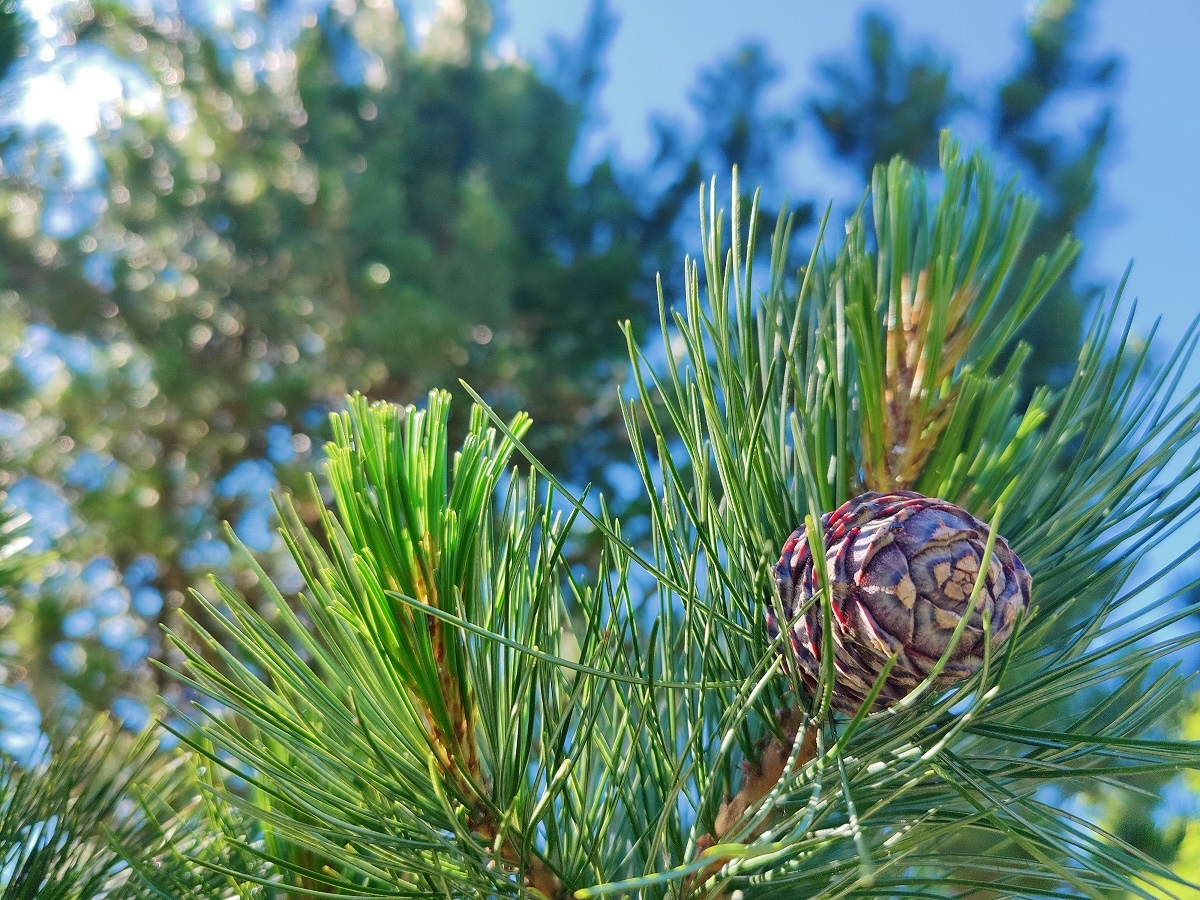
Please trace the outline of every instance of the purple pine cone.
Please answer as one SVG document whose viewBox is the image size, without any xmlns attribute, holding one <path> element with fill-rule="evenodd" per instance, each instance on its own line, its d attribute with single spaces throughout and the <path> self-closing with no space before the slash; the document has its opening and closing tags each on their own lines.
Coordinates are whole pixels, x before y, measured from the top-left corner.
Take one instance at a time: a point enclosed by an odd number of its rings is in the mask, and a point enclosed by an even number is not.
<svg viewBox="0 0 1200 900">
<path fill-rule="evenodd" d="M 953 504 L 905 490 L 883 494 L 869 491 L 821 517 L 828 573 L 832 589 L 832 624 L 835 659 L 834 709 L 851 714 L 857 711 L 891 655 L 899 656 L 871 710 L 882 710 L 898 702 L 926 678 L 946 649 L 968 603 L 983 558 L 989 526 Z M 1002 538 L 997 536 L 987 577 L 975 608 L 935 685 L 940 690 L 976 672 L 982 663 L 984 646 L 983 615 L 988 610 L 993 651 L 1010 635 L 1019 613 L 1028 606 L 1031 584 L 1028 571 Z M 820 590 L 803 525 L 786 542 L 774 575 L 783 607 L 791 625 L 791 644 L 802 681 L 815 692 L 820 670 L 823 622 L 820 602 L 809 602 Z M 767 610 L 767 621 L 772 638 L 780 631 L 772 609 Z"/>
</svg>

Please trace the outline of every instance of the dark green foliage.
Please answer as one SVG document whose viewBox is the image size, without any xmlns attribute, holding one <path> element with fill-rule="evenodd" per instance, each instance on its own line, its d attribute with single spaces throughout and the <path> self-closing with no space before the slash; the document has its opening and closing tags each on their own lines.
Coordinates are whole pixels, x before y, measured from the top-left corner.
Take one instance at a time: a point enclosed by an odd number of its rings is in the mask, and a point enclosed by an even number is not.
<svg viewBox="0 0 1200 900">
<path fill-rule="evenodd" d="M 23 46 L 23 34 L 24 24 L 17 5 L 16 0 L 5 0 L 0 5 L 0 80 L 4 79 L 12 65 L 18 57 Z"/>
<path fill-rule="evenodd" d="M 1028 28 L 1024 55 L 1016 72 L 999 86 L 994 124 L 995 142 L 1020 161 L 1022 174 L 1041 198 L 1041 211 L 1028 240 L 1030 255 L 1044 252 L 1065 233 L 1077 234 L 1088 225 L 1087 215 L 1095 207 L 1099 185 L 1098 174 L 1110 137 L 1114 115 L 1113 92 L 1121 66 L 1115 55 L 1088 59 L 1078 52 L 1086 34 L 1086 19 L 1089 3 L 1055 0 L 1040 8 Z M 1030 367 L 1050 384 L 1060 385 L 1074 360 L 1074 350 L 1082 333 L 1082 312 L 1099 293 L 1097 286 L 1080 283 L 1076 276 L 1062 282 L 1029 320 L 1021 336 L 1035 348 Z M 1055 106 L 1067 94 L 1094 100 L 1090 120 L 1068 133 L 1058 121 Z"/>
</svg>

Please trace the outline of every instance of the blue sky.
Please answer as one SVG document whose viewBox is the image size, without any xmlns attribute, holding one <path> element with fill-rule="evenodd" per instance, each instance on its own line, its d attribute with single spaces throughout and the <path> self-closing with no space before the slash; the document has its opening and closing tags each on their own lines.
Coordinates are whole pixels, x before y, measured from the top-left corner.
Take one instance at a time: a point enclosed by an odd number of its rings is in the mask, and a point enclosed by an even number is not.
<svg viewBox="0 0 1200 900">
<path fill-rule="evenodd" d="M 1020 49 L 1020 32 L 1031 5 L 1025 0 L 990 0 L 986 3 L 927 0 L 891 4 L 795 0 L 611 0 L 622 21 L 608 56 L 609 74 L 599 99 L 604 117 L 597 139 L 631 161 L 642 159 L 651 147 L 647 123 L 652 112 L 684 115 L 687 95 L 697 71 L 750 39 L 761 41 L 785 70 L 775 95 L 783 101 L 814 85 L 816 62 L 855 47 L 858 23 L 865 10 L 881 9 L 893 15 L 906 45 L 926 41 L 953 64 L 959 83 L 968 90 L 992 85 L 1013 66 Z M 1102 173 L 1101 209 L 1085 233 L 1087 274 L 1114 288 L 1129 260 L 1135 262 L 1129 293 L 1139 298 L 1138 328 L 1144 332 L 1156 316 L 1163 316 L 1164 335 L 1177 336 L 1200 310 L 1200 290 L 1192 274 L 1200 237 L 1195 216 L 1200 209 L 1200 180 L 1189 172 L 1200 146 L 1200 4 L 1188 0 L 1100 0 L 1093 6 L 1089 47 L 1096 52 L 1115 52 L 1123 58 L 1115 140 Z M 523 57 L 543 58 L 548 36 L 578 34 L 588 5 L 586 0 L 506 0 L 509 34 Z M 786 185 L 794 196 L 840 198 L 856 183 L 845 171 L 825 166 L 812 124 L 801 131 L 802 149 L 786 168 Z"/>
</svg>

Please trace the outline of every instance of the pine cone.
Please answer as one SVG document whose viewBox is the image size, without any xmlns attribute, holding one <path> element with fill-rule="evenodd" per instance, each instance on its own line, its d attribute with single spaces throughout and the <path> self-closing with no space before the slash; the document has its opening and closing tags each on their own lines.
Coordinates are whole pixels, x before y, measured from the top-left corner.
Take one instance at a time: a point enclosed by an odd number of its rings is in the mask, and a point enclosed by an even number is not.
<svg viewBox="0 0 1200 900">
<path fill-rule="evenodd" d="M 989 527 L 954 504 L 908 491 L 885 493 L 867 492 L 821 518 L 832 597 L 832 623 L 835 660 L 834 709 L 852 714 L 858 710 L 889 657 L 899 656 L 871 710 L 885 709 L 903 698 L 925 679 L 945 651 L 967 605 L 983 558 Z M 1031 580 L 1026 568 L 998 535 L 982 593 L 968 623 L 935 684 L 939 690 L 975 673 L 982 663 L 984 643 L 983 613 L 989 610 L 992 650 L 1009 636 L 1018 615 L 1029 603 Z M 820 591 L 803 525 L 788 538 L 774 573 L 784 612 L 792 623 L 791 643 L 802 680 L 811 691 L 816 688 L 820 667 L 823 622 L 820 601 L 810 602 Z M 778 635 L 778 624 L 769 608 L 766 617 L 772 637 Z"/>
</svg>

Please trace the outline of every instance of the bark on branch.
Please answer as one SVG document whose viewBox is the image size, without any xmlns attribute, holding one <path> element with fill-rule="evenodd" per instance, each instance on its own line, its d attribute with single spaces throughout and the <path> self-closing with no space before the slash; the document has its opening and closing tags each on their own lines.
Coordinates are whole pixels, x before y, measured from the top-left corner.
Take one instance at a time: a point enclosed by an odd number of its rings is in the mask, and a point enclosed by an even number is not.
<svg viewBox="0 0 1200 900">
<path fill-rule="evenodd" d="M 725 840 L 742 821 L 779 782 L 784 774 L 797 742 L 801 742 L 796 758 L 795 767 L 803 766 L 815 757 L 817 728 L 811 721 L 800 733 L 806 717 L 798 707 L 782 712 L 780 719 L 782 737 L 772 737 L 766 741 L 757 761 L 743 763 L 743 777 L 740 789 L 723 803 L 714 822 L 713 831 L 697 841 L 697 855 Z M 683 886 L 683 896 L 688 897 L 731 859 L 717 855 L 710 864 L 685 880 Z M 770 827 L 776 817 L 770 812 L 744 839 L 751 840 L 760 835 Z"/>
</svg>

